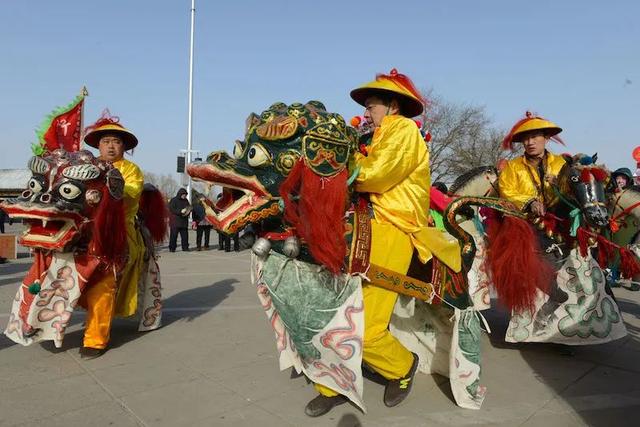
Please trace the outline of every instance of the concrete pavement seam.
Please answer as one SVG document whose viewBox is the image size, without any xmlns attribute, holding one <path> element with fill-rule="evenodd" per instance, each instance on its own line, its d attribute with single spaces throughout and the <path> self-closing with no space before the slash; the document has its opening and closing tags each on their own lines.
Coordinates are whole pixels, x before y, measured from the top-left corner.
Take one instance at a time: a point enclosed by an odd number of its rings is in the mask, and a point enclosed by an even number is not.
<svg viewBox="0 0 640 427">
<path fill-rule="evenodd" d="M 115 395 L 103 382 L 99 380 L 95 374 L 84 366 L 78 359 L 71 354 L 72 353 L 67 352 L 67 355 L 85 371 L 106 393 L 110 396 L 112 400 L 116 403 L 127 413 L 135 419 L 136 423 L 144 427 L 148 427 L 148 424 L 130 408 L 124 401 L 117 397 Z"/>
</svg>

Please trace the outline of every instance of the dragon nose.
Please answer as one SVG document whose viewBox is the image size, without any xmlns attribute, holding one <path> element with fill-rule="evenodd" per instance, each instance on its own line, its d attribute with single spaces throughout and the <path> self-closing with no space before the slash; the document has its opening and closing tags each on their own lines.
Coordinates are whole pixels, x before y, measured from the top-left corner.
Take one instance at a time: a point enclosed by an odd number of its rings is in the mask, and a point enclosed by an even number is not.
<svg viewBox="0 0 640 427">
<path fill-rule="evenodd" d="M 51 201 L 51 196 L 49 193 L 45 193 L 40 196 L 40 201 L 43 203 L 50 203 Z"/>
</svg>

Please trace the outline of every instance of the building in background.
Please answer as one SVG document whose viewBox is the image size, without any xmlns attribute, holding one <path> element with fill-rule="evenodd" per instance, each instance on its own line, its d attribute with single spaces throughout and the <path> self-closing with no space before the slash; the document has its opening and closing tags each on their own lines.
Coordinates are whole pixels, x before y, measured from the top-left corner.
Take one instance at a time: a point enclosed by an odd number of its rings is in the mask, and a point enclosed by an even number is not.
<svg viewBox="0 0 640 427">
<path fill-rule="evenodd" d="M 29 169 L 0 169 L 0 199 L 19 196 L 26 188 L 28 182 L 31 177 L 32 173 Z"/>
</svg>

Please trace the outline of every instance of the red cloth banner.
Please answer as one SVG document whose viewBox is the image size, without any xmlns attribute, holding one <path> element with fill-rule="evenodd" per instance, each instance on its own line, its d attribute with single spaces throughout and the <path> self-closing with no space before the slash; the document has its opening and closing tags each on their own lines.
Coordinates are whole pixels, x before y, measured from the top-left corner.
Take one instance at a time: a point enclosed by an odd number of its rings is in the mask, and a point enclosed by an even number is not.
<svg viewBox="0 0 640 427">
<path fill-rule="evenodd" d="M 82 124 L 81 120 L 84 97 L 73 106 L 69 110 L 58 115 L 53 118 L 51 124 L 43 136 L 44 142 L 44 148 L 48 151 L 52 151 L 59 148 L 63 148 L 67 151 L 78 151 L 80 148 Z"/>
</svg>

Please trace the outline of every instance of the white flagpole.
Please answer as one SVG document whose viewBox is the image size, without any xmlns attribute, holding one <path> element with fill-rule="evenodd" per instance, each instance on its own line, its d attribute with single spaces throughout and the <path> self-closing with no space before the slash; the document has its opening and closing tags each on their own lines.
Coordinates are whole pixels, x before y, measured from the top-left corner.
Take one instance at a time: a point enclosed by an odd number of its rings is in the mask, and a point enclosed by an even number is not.
<svg viewBox="0 0 640 427">
<path fill-rule="evenodd" d="M 195 13 L 195 0 L 191 0 L 191 20 L 190 43 L 189 73 L 189 97 L 188 120 L 188 135 L 186 157 L 186 164 L 188 165 L 192 160 L 192 135 L 193 105 L 193 67 L 194 45 L 194 35 Z M 192 190 L 191 185 L 191 178 L 188 177 L 187 191 L 188 193 L 188 201 L 191 202 L 191 194 Z"/>
</svg>

